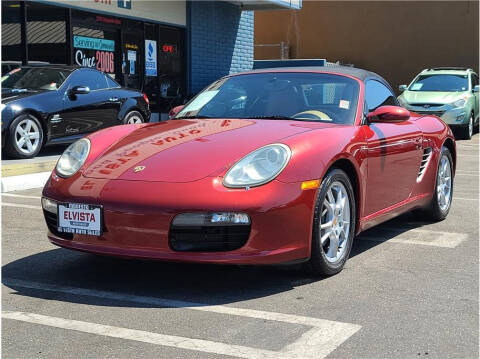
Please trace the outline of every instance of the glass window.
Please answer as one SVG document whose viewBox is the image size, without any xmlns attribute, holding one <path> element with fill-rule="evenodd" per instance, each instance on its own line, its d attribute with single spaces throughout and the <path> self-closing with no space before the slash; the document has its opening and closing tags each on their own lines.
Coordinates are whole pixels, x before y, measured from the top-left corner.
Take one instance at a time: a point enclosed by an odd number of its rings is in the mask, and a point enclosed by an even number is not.
<svg viewBox="0 0 480 359">
<path fill-rule="evenodd" d="M 218 80 L 201 92 L 187 104 L 177 117 L 247 118 L 268 119 L 272 117 L 282 119 L 295 119 L 301 121 L 318 121 L 343 124 L 354 124 L 359 88 L 358 82 L 344 76 L 327 74 L 303 73 L 263 73 L 251 75 L 240 75 Z"/>
<path fill-rule="evenodd" d="M 47 68 L 32 68 L 24 67 L 13 70 L 2 78 L 2 88 L 15 89 L 49 90 L 56 90 L 61 86 L 70 73 L 71 71 Z"/>
<path fill-rule="evenodd" d="M 121 86 L 115 81 L 110 77 L 112 76 L 106 75 L 106 79 L 108 87 L 111 88 L 117 88 Z"/>
<path fill-rule="evenodd" d="M 92 91 L 102 89 L 104 89 L 108 87 L 106 78 L 103 73 L 94 70 L 84 69 L 81 69 L 74 71 L 69 80 L 69 84 L 68 88 L 71 88 L 75 86 L 87 86 Z"/>
<path fill-rule="evenodd" d="M 2 23 L 1 27 L 2 57 L 2 75 L 12 69 L 9 65 L 13 66 L 14 64 L 5 64 L 5 68 L 3 62 L 5 61 L 21 63 L 22 57 L 22 50 L 21 27 L 21 4 L 17 1 L 2 1 Z"/>
<path fill-rule="evenodd" d="M 422 91 L 447 92 L 468 91 L 468 75 L 439 74 L 427 75 L 422 75 L 418 76 L 414 83 L 407 89 L 410 91 Z"/>
<path fill-rule="evenodd" d="M 67 64 L 66 35 L 66 10 L 60 7 L 37 4 L 26 2 L 27 10 L 27 30 L 28 58 L 29 62 L 34 61 L 39 61 L 56 64 Z"/>
<path fill-rule="evenodd" d="M 73 29 L 73 60 L 75 64 L 84 67 L 93 68 L 106 73 L 114 74 L 118 72 L 119 61 L 116 51 L 117 45 L 117 32 L 97 29 L 92 29 L 84 27 L 74 26 Z"/>
<path fill-rule="evenodd" d="M 365 94 L 365 98 L 368 109 L 368 112 L 374 111 L 378 107 L 387 105 L 391 105 L 395 106 L 398 105 L 397 101 L 390 89 L 380 82 L 375 80 L 370 80 L 366 82 Z"/>
</svg>

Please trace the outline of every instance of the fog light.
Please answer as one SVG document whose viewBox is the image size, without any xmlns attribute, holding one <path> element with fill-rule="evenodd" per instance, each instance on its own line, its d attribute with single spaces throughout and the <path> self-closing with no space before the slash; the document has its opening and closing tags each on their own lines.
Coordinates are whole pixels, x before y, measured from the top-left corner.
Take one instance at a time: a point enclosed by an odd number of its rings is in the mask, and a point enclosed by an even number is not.
<svg viewBox="0 0 480 359">
<path fill-rule="evenodd" d="M 458 116 L 457 115 L 456 121 L 459 122 L 464 120 L 465 114 L 464 112 L 463 114 L 462 114 Z"/>
<path fill-rule="evenodd" d="M 216 212 L 214 213 L 185 213 L 177 215 L 173 220 L 172 224 L 176 226 L 200 226 L 217 225 L 221 224 L 226 225 L 250 225 L 250 219 L 247 213 L 228 212 Z"/>
<path fill-rule="evenodd" d="M 42 208 L 46 211 L 56 214 L 57 214 L 57 202 L 47 198 L 44 197 L 43 196 L 41 201 L 42 203 Z"/>
</svg>

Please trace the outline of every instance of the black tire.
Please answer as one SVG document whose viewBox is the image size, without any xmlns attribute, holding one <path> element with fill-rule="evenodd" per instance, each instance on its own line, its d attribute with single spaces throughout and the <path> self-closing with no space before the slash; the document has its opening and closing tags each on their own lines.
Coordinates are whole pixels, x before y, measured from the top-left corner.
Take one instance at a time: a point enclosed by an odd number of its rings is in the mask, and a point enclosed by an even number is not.
<svg viewBox="0 0 480 359">
<path fill-rule="evenodd" d="M 129 111 L 125 116 L 123 120 L 123 124 L 128 124 L 130 120 L 131 121 L 136 119 L 140 121 L 142 122 L 134 122 L 137 123 L 144 123 L 145 121 L 144 117 L 142 115 L 139 111 Z"/>
<path fill-rule="evenodd" d="M 471 140 L 473 133 L 474 135 L 475 129 L 474 120 L 474 116 L 473 111 L 469 119 L 469 123 L 467 126 L 459 128 L 459 138 L 465 140 Z"/>
<path fill-rule="evenodd" d="M 32 115 L 28 114 L 23 114 L 14 119 L 10 125 L 7 131 L 6 141 L 5 146 L 5 153 L 10 157 L 20 159 L 26 159 L 35 157 L 40 151 L 43 146 L 43 141 L 44 137 L 43 130 L 42 126 L 39 120 Z M 17 142 L 18 132 L 17 134 L 17 129 L 20 125 L 22 128 L 26 121 L 32 121 L 35 125 L 38 132 L 38 142 L 33 138 L 29 141 L 32 145 L 32 139 L 36 144 L 33 150 L 29 151 L 28 147 L 20 148 Z M 31 127 L 33 130 L 34 126 Z"/>
<path fill-rule="evenodd" d="M 437 173 L 434 192 L 431 202 L 424 212 L 425 212 L 427 218 L 433 221 L 440 221 L 446 218 L 448 214 L 450 209 L 453 196 L 453 186 L 454 182 L 453 169 L 453 162 L 451 154 L 448 148 L 444 146 L 441 151 L 438 162 L 437 167 Z M 439 173 L 441 164 L 444 157 L 448 160 L 450 167 L 451 188 L 450 193 L 448 207 L 443 209 L 439 202 L 438 189 Z"/>
<path fill-rule="evenodd" d="M 349 178 L 345 172 L 339 169 L 334 168 L 329 171 L 323 180 L 318 193 L 314 211 L 312 235 L 312 244 L 310 260 L 306 263 L 306 267 L 309 273 L 316 276 L 330 276 L 340 272 L 343 268 L 351 250 L 355 233 L 356 219 L 356 206 L 354 192 Z M 340 182 L 343 186 L 348 196 L 350 216 L 350 221 L 346 243 L 344 247 L 343 254 L 334 262 L 327 259 L 324 247 L 321 243 L 321 230 L 320 228 L 322 216 L 322 208 L 329 189 L 335 182 Z M 328 237 L 325 241 L 331 241 Z"/>
</svg>

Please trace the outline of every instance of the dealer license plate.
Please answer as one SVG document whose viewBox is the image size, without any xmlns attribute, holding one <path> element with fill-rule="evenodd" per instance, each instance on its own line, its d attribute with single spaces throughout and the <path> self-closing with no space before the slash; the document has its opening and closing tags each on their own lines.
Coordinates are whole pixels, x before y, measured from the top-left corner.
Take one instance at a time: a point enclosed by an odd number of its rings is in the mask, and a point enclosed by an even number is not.
<svg viewBox="0 0 480 359">
<path fill-rule="evenodd" d="M 58 232 L 98 236 L 102 235 L 102 207 L 98 205 L 94 205 L 73 203 L 58 203 Z"/>
</svg>

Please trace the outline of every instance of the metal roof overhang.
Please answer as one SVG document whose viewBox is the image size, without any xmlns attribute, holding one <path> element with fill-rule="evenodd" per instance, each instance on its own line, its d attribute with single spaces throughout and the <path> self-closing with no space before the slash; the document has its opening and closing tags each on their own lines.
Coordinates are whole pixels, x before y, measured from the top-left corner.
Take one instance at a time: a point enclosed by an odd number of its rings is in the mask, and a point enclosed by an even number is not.
<svg viewBox="0 0 480 359">
<path fill-rule="evenodd" d="M 270 10 L 291 9 L 295 9 L 297 10 L 302 8 L 302 0 L 239 0 L 235 1 L 226 1 L 242 7 L 242 10 Z"/>
</svg>

